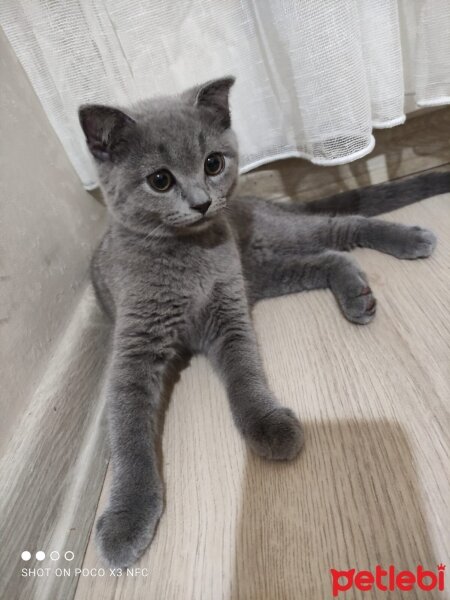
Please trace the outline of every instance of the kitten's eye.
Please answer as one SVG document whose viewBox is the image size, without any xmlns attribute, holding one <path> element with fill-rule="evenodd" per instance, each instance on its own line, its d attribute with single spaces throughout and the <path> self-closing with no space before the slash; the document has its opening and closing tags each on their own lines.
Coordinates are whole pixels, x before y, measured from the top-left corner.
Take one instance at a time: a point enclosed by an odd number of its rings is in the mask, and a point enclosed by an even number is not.
<svg viewBox="0 0 450 600">
<path fill-rule="evenodd" d="M 162 170 L 158 171 L 147 177 L 147 181 L 152 188 L 159 192 L 165 192 L 169 190 L 173 186 L 174 182 L 174 178 L 171 173 L 167 170 Z"/>
<path fill-rule="evenodd" d="M 205 173 L 210 176 L 215 176 L 222 172 L 224 168 L 225 164 L 224 156 L 220 153 L 216 152 L 209 155 L 206 159 L 204 165 Z"/>
</svg>

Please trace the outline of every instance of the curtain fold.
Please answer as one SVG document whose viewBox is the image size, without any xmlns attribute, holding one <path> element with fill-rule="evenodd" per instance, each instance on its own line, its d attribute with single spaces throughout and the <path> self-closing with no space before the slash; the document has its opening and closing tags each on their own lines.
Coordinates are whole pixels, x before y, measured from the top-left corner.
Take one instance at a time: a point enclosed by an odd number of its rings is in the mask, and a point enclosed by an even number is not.
<svg viewBox="0 0 450 600">
<path fill-rule="evenodd" d="M 318 164 L 331 165 L 349 162 L 373 150 L 372 128 L 396 126 L 405 120 L 405 109 L 450 103 L 450 2 L 446 0 L 238 0 L 181 0 L 174 2 L 131 0 L 75 0 L 57 3 L 43 0 L 4 0 L 0 5 L 0 21 L 76 171 L 88 189 L 96 186 L 96 175 L 77 121 L 77 107 L 84 102 L 98 102 L 125 105 L 144 97 L 180 92 L 183 88 L 229 73 L 238 77 L 232 93 L 232 113 L 241 148 L 241 167 L 243 172 L 272 159 L 298 155 Z"/>
</svg>

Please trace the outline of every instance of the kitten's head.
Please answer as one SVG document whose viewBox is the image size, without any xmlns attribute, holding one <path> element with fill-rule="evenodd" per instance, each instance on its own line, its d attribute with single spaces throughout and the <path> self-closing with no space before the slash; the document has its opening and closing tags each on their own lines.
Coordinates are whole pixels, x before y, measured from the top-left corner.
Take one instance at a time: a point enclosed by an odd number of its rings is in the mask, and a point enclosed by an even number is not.
<svg viewBox="0 0 450 600">
<path fill-rule="evenodd" d="M 160 98 L 140 103 L 127 110 L 99 105 L 84 105 L 79 110 L 79 116 L 89 149 L 95 160 L 108 205 L 113 217 L 132 230 L 148 234 L 156 227 L 174 232 L 196 231 L 207 226 L 224 207 L 237 181 L 238 167 L 238 154 L 236 138 L 231 128 L 228 95 L 235 78 L 228 77 L 210 82 L 190 90 L 177 97 Z"/>
</svg>

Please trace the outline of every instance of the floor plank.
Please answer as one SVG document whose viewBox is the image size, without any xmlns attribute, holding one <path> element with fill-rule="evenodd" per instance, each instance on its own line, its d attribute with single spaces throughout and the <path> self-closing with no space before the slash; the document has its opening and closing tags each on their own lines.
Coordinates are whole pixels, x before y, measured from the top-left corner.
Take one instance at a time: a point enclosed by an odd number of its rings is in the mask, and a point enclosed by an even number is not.
<svg viewBox="0 0 450 600">
<path fill-rule="evenodd" d="M 434 570 L 439 562 L 449 563 L 449 474 L 450 322 L 448 309 L 450 238 L 450 195 L 442 195 L 388 215 L 386 219 L 428 226 L 436 231 L 440 241 L 434 258 L 421 261 L 402 261 L 364 249 L 354 253 L 369 275 L 379 302 L 378 316 L 370 326 L 360 327 L 347 323 L 339 313 L 331 294 L 324 290 L 262 302 L 255 310 L 256 327 L 269 379 L 279 398 L 301 416 L 306 429 L 306 446 L 301 456 L 291 464 L 272 464 L 249 454 L 232 423 L 222 386 L 205 360 L 197 357 L 178 382 L 166 415 L 163 447 L 167 505 L 152 545 L 137 566 L 148 570 L 148 575 L 80 577 L 75 600 L 120 600 L 152 598 L 178 600 L 321 600 L 331 597 L 330 569 L 374 569 L 377 563 L 410 570 L 420 563 Z M 83 565 L 89 569 L 101 567 L 92 538 Z M 108 482 L 101 497 L 99 513 L 105 503 Z M 389 598 L 402 598 L 401 593 L 393 592 Z M 356 592 L 351 598 L 366 598 Z"/>
</svg>

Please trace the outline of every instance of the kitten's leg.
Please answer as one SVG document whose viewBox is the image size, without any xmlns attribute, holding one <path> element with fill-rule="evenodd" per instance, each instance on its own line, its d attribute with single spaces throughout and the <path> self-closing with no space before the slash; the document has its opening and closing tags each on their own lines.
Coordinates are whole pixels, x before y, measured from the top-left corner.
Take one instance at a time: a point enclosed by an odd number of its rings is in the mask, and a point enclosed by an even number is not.
<svg viewBox="0 0 450 600">
<path fill-rule="evenodd" d="M 109 414 L 109 434 L 113 477 L 108 507 L 97 522 L 97 540 L 102 556 L 109 565 L 116 567 L 125 567 L 135 562 L 150 542 L 163 508 L 163 491 L 155 453 L 155 439 L 160 395 L 165 368 L 171 356 L 170 349 L 163 344 L 160 332 L 152 336 L 147 324 L 134 324 L 115 332 L 115 342 L 106 390 Z"/>
<path fill-rule="evenodd" d="M 251 300 L 255 302 L 261 299 L 279 296 L 314 289 L 330 287 L 344 315 L 349 321 L 359 324 L 367 324 L 373 319 L 376 307 L 376 301 L 368 284 L 367 277 L 352 258 L 340 252 L 332 251 L 325 251 L 314 255 L 295 257 L 295 256 L 275 258 L 262 263 L 256 263 L 247 267 L 247 279 L 250 287 L 249 291 Z"/>
<path fill-rule="evenodd" d="M 261 361 L 243 289 L 236 295 L 231 295 L 227 289 L 220 289 L 205 312 L 205 351 L 225 383 L 234 420 L 236 425 L 252 449 L 262 457 L 278 460 L 291 460 L 297 455 L 303 444 L 303 433 L 299 422 L 291 410 L 280 405 L 269 388 Z"/>
<path fill-rule="evenodd" d="M 432 231 L 416 226 L 409 226 L 361 216 L 348 216 L 328 219 L 326 228 L 324 232 L 326 237 L 324 241 L 327 246 L 341 250 L 347 250 L 357 246 L 375 249 L 402 259 L 413 259 L 427 257 L 431 255 L 436 245 L 436 237 Z"/>
</svg>

